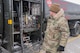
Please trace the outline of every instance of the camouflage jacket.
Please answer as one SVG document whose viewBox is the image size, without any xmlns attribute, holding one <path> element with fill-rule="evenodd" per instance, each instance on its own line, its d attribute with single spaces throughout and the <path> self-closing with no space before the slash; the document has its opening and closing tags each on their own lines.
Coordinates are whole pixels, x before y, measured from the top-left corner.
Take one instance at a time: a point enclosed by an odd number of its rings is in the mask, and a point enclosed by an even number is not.
<svg viewBox="0 0 80 53">
<path fill-rule="evenodd" d="M 65 46 L 66 45 L 68 37 L 69 37 L 69 28 L 68 23 L 66 19 L 65 17 L 64 19 L 64 12 L 62 8 L 54 17 L 50 16 L 50 18 L 48 20 L 47 24 L 47 28 L 45 32 L 45 35 L 43 44 L 41 50 L 48 51 L 51 53 L 57 53 L 57 48 L 60 46 L 58 45 Z"/>
</svg>

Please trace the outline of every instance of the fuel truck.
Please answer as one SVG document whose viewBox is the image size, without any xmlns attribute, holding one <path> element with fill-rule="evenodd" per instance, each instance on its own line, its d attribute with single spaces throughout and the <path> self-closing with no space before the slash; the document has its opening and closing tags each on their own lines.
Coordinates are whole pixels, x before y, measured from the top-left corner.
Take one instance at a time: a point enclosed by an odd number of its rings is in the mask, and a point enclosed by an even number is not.
<svg viewBox="0 0 80 53">
<path fill-rule="evenodd" d="M 69 2 L 62 0 L 0 0 L 0 53 L 2 52 L 3 53 L 35 53 L 39 52 L 41 45 L 45 36 L 45 33 L 44 33 L 46 29 L 47 23 L 47 18 L 48 18 L 50 14 L 49 9 L 49 5 L 51 5 L 53 3 L 58 3 L 62 5 L 60 6 L 64 9 L 66 18 L 68 21 L 70 29 L 70 36 L 78 36 L 80 32 L 80 12 L 79 8 L 80 10 L 80 5 Z"/>
</svg>

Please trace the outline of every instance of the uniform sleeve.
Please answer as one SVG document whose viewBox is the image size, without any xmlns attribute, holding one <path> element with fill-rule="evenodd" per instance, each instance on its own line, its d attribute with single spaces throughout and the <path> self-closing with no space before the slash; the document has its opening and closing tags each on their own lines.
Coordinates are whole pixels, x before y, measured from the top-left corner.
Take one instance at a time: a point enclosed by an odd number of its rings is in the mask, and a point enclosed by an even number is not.
<svg viewBox="0 0 80 53">
<path fill-rule="evenodd" d="M 68 38 L 70 34 L 69 29 L 68 23 L 66 19 L 62 19 L 59 25 L 60 26 L 60 30 L 61 36 L 60 45 L 65 47 L 67 43 Z"/>
</svg>

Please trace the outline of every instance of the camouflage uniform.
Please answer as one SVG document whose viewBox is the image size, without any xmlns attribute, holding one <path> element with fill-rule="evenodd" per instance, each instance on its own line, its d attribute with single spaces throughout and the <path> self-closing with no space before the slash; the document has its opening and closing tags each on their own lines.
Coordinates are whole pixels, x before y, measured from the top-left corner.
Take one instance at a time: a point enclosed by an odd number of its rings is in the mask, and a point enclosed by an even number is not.
<svg viewBox="0 0 80 53">
<path fill-rule="evenodd" d="M 62 8 L 54 17 L 53 16 L 50 16 L 50 18 L 48 19 L 47 28 L 45 32 L 44 42 L 43 42 L 42 48 L 41 48 L 40 53 L 59 53 L 57 52 L 57 48 L 59 47 L 60 44 L 61 46 L 65 46 L 67 42 L 67 40 L 69 36 L 69 27 L 68 27 L 68 24 L 66 18 L 64 18 L 64 12 Z M 55 18 L 54 18 L 55 17 Z"/>
</svg>

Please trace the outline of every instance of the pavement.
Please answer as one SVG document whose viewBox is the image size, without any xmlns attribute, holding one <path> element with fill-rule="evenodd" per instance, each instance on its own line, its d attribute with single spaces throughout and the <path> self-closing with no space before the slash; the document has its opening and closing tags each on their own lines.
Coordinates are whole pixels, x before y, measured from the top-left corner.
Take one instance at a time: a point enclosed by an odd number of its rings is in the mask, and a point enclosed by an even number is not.
<svg viewBox="0 0 80 53">
<path fill-rule="evenodd" d="M 62 53 L 80 53 L 80 35 L 77 37 L 70 37 L 68 40 L 68 42 L 65 49 L 65 52 Z"/>
</svg>

